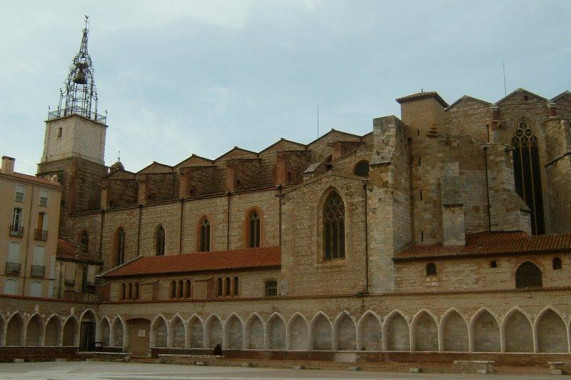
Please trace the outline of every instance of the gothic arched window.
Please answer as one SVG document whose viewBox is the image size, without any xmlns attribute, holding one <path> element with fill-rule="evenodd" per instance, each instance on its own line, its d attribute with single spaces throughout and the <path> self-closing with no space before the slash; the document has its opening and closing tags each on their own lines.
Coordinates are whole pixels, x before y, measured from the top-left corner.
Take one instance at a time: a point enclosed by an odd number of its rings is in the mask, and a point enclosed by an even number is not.
<svg viewBox="0 0 571 380">
<path fill-rule="evenodd" d="M 344 205 L 343 201 L 337 192 L 331 192 L 326 199 L 323 210 L 323 242 L 324 258 L 325 260 L 344 258 L 345 256 L 345 224 L 344 226 L 345 214 Z"/>
<path fill-rule="evenodd" d="M 516 288 L 533 288 L 542 287 L 542 274 L 540 269 L 534 264 L 530 262 L 525 262 L 520 265 L 516 271 Z"/>
<path fill-rule="evenodd" d="M 87 231 L 83 231 L 80 238 L 80 248 L 83 252 L 87 253 L 88 251 L 89 240 L 89 236 Z"/>
<path fill-rule="evenodd" d="M 124 229 L 120 227 L 116 232 L 115 239 L 115 263 L 116 265 L 120 265 L 124 263 L 125 257 L 125 233 Z"/>
<path fill-rule="evenodd" d="M 160 225 L 156 228 L 155 235 L 155 253 L 157 256 L 161 256 L 165 254 L 165 231 L 162 225 Z"/>
<path fill-rule="evenodd" d="M 248 247 L 260 247 L 260 218 L 258 213 L 254 210 L 249 213 L 248 218 Z"/>
<path fill-rule="evenodd" d="M 522 121 L 515 130 L 512 139 L 515 187 L 517 192 L 531 210 L 531 225 L 533 234 L 541 234 L 545 233 L 543 209 L 542 191 L 539 158 L 538 141 L 533 129 L 527 123 Z"/>
<path fill-rule="evenodd" d="M 209 220 L 205 217 L 203 217 L 199 223 L 199 251 L 202 252 L 209 252 L 210 250 L 210 224 Z"/>
</svg>

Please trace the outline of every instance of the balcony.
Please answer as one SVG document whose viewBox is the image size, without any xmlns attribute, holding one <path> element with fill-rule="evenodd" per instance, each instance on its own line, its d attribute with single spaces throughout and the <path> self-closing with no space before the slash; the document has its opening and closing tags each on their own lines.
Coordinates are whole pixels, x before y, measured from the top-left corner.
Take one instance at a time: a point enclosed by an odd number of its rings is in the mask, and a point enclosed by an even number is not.
<svg viewBox="0 0 571 380">
<path fill-rule="evenodd" d="M 10 225 L 9 234 L 10 236 L 15 237 L 22 237 L 23 235 L 24 228 L 20 226 L 16 225 Z"/>
<path fill-rule="evenodd" d="M 47 241 L 48 232 L 47 230 L 37 229 L 36 228 L 34 235 L 35 240 L 43 241 Z"/>
<path fill-rule="evenodd" d="M 19 274 L 20 272 L 20 263 L 10 262 L 6 262 L 5 273 L 6 274 Z"/>
<path fill-rule="evenodd" d="M 44 277 L 45 275 L 45 266 L 33 265 L 31 265 L 31 276 L 38 277 Z"/>
</svg>

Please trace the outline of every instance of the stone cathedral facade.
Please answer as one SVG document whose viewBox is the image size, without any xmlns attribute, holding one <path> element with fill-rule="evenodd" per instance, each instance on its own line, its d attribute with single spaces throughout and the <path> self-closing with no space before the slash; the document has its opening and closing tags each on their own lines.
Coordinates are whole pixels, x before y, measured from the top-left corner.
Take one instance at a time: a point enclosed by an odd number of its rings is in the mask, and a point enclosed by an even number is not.
<svg viewBox="0 0 571 380">
<path fill-rule="evenodd" d="M 78 346 L 83 350 L 123 351 L 138 355 L 202 352 L 219 344 L 226 350 L 270 355 L 274 352 L 353 353 L 357 359 L 363 355 L 399 351 L 482 353 L 569 354 L 571 313 L 571 93 L 567 91 L 549 99 L 520 88 L 494 103 L 465 96 L 449 104 L 435 92 L 422 92 L 398 98 L 402 115 L 373 118 L 371 132 L 362 136 L 334 130 L 307 144 L 282 139 L 257 153 L 236 147 L 216 159 L 193 155 L 174 165 L 154 162 L 135 174 L 118 162 L 107 168 L 104 161 L 106 118 L 98 114 L 86 29 L 81 49 L 71 69 L 62 107 L 48 116 L 44 148 L 37 176 L 58 176 L 62 189 L 56 291 L 63 299 L 2 296 L 0 345 Z M 64 298 L 78 286 L 67 271 L 69 262 L 97 268 L 98 277 L 82 276 L 89 286 L 80 288 L 91 297 Z M 77 105 L 78 94 L 88 100 Z"/>
</svg>

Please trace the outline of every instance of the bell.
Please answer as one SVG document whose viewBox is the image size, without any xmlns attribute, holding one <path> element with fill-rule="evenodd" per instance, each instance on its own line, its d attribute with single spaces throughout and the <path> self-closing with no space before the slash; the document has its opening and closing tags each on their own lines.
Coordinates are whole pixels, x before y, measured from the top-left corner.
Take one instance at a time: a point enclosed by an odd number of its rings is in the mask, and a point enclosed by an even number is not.
<svg viewBox="0 0 571 380">
<path fill-rule="evenodd" d="M 82 85 L 87 83 L 86 77 L 84 72 L 83 69 L 79 68 L 73 80 L 74 83 L 78 84 L 82 84 Z"/>
</svg>

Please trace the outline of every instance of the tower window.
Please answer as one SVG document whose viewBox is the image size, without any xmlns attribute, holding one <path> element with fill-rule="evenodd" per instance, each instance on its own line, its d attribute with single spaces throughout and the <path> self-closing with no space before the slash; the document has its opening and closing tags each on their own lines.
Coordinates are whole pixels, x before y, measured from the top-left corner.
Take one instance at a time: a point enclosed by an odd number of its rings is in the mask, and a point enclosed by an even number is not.
<svg viewBox="0 0 571 380">
<path fill-rule="evenodd" d="M 124 263 L 125 255 L 125 232 L 123 228 L 119 228 L 116 233 L 116 237 L 115 248 L 116 252 L 115 263 L 116 265 L 120 265 Z"/>
</svg>

